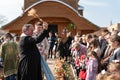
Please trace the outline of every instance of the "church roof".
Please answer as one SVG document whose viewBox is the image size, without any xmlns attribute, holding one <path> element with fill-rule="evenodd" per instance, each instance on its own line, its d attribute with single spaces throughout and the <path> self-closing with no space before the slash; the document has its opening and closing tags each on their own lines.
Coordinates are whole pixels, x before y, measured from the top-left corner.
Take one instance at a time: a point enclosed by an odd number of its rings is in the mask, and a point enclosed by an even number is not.
<svg viewBox="0 0 120 80">
<path fill-rule="evenodd" d="M 64 2 L 59 0 L 52 0 L 52 1 L 48 1 L 50 2 L 56 2 L 64 5 L 69 8 L 73 11 L 80 17 L 84 20 L 90 23 L 91 24 L 95 25 L 96 27 L 100 27 L 96 25 L 88 20 L 79 14 L 81 13 L 77 12 L 79 11 L 77 10 L 71 6 Z M 40 3 L 49 2 L 47 1 L 49 0 L 41 0 L 43 1 L 39 1 L 33 4 L 26 9 L 24 11 L 21 15 L 9 23 L 1 27 L 3 28 L 7 25 L 10 24 L 19 19 L 22 17 L 23 17 L 23 15 L 33 7 L 40 4 Z M 80 5 L 79 4 L 78 8 L 83 9 L 84 7 Z"/>
<path fill-rule="evenodd" d="M 52 1 L 48 1 L 50 2 L 57 2 L 62 4 L 73 10 L 75 12 L 80 16 L 81 16 L 78 11 L 71 6 L 64 2 L 59 0 L 52 0 Z M 41 0 L 43 1 L 39 1 L 33 4 L 23 11 L 26 12 L 30 9 L 36 5 L 37 5 L 44 2 L 49 2 L 47 1 L 49 0 Z"/>
</svg>

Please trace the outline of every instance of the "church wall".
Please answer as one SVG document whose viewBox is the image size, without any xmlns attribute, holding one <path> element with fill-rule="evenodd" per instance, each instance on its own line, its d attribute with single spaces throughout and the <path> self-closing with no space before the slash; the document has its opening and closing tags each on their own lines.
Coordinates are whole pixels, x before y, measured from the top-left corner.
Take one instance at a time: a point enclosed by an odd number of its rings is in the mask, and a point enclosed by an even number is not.
<svg viewBox="0 0 120 80">
<path fill-rule="evenodd" d="M 76 10 L 78 9 L 78 0 L 59 0 L 62 1 L 73 7 L 73 8 L 75 8 Z M 31 5 L 34 4 L 35 2 L 42 1 L 42 0 L 24 0 L 24 9 L 28 8 Z M 45 1 L 43 0 L 43 1 Z"/>
<path fill-rule="evenodd" d="M 51 2 L 47 1 L 49 2 L 45 2 L 37 5 L 32 8 L 35 8 L 37 10 L 37 14 L 46 21 L 52 23 L 57 23 L 59 28 L 58 34 L 59 33 L 61 35 L 62 35 L 61 32 L 64 27 L 70 22 L 73 22 L 75 24 L 76 28 L 76 30 L 70 30 L 75 34 L 77 32 L 81 31 L 81 33 L 85 33 L 85 31 L 84 31 L 85 29 L 87 34 L 88 32 L 97 30 L 100 29 L 93 24 L 84 18 L 79 15 L 69 8 L 64 5 L 61 4 L 56 2 Z M 20 35 L 21 31 L 23 24 L 30 23 L 32 22 L 35 23 L 34 20 L 36 19 L 33 17 L 28 16 L 28 12 L 26 11 L 22 16 L 13 21 L 7 25 L 3 27 L 4 30 L 8 30 L 8 28 L 10 32 L 15 32 L 13 31 L 17 32 L 17 30 Z"/>
</svg>

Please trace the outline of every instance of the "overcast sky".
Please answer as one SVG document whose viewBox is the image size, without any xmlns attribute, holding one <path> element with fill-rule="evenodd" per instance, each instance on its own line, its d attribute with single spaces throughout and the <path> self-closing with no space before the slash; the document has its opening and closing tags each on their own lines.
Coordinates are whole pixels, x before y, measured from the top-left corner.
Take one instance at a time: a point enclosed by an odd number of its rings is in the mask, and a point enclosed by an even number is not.
<svg viewBox="0 0 120 80">
<path fill-rule="evenodd" d="M 120 24 L 120 0 L 80 0 L 79 3 L 81 5 L 84 7 L 84 17 L 95 24 L 102 27 L 106 27 L 110 25 L 111 21 L 114 25 L 115 24 L 119 22 Z M 22 14 L 23 0 L 1 0 L 0 3 L 0 15 L 6 16 L 5 17 L 9 20 L 6 22 L 9 22 Z"/>
</svg>

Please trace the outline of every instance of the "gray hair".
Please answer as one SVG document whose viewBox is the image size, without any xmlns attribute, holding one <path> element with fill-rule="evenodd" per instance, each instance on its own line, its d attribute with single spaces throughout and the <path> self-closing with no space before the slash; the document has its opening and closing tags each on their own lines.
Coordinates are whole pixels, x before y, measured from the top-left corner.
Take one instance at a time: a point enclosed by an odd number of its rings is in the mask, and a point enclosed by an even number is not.
<svg viewBox="0 0 120 80">
<path fill-rule="evenodd" d="M 33 26 L 31 25 L 33 24 L 24 24 L 22 30 L 22 32 L 28 31 L 29 27 Z"/>
<path fill-rule="evenodd" d="M 76 48 L 81 45 L 79 44 L 81 43 L 76 42 L 74 44 L 73 42 L 73 47 Z"/>
</svg>

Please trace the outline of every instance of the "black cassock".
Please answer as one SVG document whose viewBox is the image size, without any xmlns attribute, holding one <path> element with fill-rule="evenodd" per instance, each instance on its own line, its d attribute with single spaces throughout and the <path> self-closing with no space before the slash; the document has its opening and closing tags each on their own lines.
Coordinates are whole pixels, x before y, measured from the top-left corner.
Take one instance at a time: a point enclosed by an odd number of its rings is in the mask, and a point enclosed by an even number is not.
<svg viewBox="0 0 120 80">
<path fill-rule="evenodd" d="M 20 55 L 19 53 L 20 59 L 18 67 L 17 80 L 44 80 L 42 79 L 41 68 L 41 60 L 40 62 L 41 56 L 37 47 L 36 44 L 40 42 L 48 35 L 48 31 L 46 30 L 44 30 L 42 34 L 35 38 L 30 37 L 32 36 L 23 36 L 20 38 L 19 47 Z"/>
</svg>

